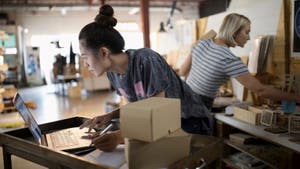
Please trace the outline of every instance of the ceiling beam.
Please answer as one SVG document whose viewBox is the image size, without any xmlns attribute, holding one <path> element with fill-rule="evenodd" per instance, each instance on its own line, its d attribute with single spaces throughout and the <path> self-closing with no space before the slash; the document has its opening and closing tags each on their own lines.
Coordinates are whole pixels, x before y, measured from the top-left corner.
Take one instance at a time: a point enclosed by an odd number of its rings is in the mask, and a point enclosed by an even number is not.
<svg viewBox="0 0 300 169">
<path fill-rule="evenodd" d="M 11 0 L 0 0 L 0 9 L 3 8 L 8 7 L 12 8 L 13 7 L 17 8 L 20 7 L 47 7 L 51 6 L 56 7 L 64 7 L 83 6 L 98 6 L 102 4 L 103 2 L 112 5 L 110 6 L 139 7 L 140 5 L 141 0 L 62 0 Z M 173 0 L 148 0 L 149 2 L 149 7 L 171 7 L 172 5 Z M 198 4 L 203 1 L 207 1 L 205 0 L 178 0 L 178 6 L 184 5 L 189 6 L 193 6 Z"/>
</svg>

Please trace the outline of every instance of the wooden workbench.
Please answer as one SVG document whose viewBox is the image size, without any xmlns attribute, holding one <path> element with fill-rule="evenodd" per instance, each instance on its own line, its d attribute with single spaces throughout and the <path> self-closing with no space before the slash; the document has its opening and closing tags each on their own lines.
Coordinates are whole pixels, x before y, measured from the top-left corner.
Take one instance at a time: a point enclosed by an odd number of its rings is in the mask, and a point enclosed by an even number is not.
<svg viewBox="0 0 300 169">
<path fill-rule="evenodd" d="M 31 134 L 27 128 L 23 128 L 5 133 L 0 133 L 0 145 L 3 149 L 4 169 L 12 169 L 12 163 L 11 156 L 14 155 L 33 162 L 49 168 L 69 168 L 80 169 L 84 168 L 95 169 L 110 169 L 114 167 L 109 166 L 89 160 L 85 158 L 67 153 L 62 151 L 56 151 L 49 148 L 45 146 L 39 145 L 27 139 Z M 189 156 L 174 163 L 175 164 L 170 164 L 169 168 L 174 169 L 191 168 L 195 168 L 204 163 L 207 165 L 217 163 L 221 156 L 222 144 L 221 139 L 214 137 L 210 136 L 192 135 L 191 148 L 191 152 Z M 79 126 L 85 120 L 81 116 L 72 118 L 44 124 L 40 125 L 41 130 L 44 131 L 58 130 L 71 127 Z"/>
</svg>

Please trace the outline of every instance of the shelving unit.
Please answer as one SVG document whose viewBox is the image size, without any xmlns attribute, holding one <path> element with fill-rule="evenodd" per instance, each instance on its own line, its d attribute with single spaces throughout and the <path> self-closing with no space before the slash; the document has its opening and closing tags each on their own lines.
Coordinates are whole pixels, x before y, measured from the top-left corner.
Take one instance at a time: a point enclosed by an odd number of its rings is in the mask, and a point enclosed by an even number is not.
<svg viewBox="0 0 300 169">
<path fill-rule="evenodd" d="M 6 71 L 8 66 L 4 62 L 4 55 L 3 57 L 5 49 L 4 46 L 3 47 L 1 43 L 0 45 L 0 60 L 1 58 L 0 65 L 0 113 L 4 111 L 5 105 L 4 105 L 2 93 L 4 93 L 5 89 L 3 88 L 2 84 L 5 79 L 6 78 L 4 74 L 5 74 L 5 70 Z M 0 41 L 3 41 L 8 39 L 9 38 L 7 34 L 6 34 L 4 30 L 1 29 L 0 32 Z"/>
<path fill-rule="evenodd" d="M 250 124 L 231 117 L 226 116 L 222 113 L 214 115 L 217 120 L 217 136 L 224 139 L 224 148 L 222 162 L 221 166 L 226 169 L 225 164 L 231 165 L 229 166 L 236 168 L 240 168 L 231 161 L 229 157 L 235 152 L 242 152 L 254 158 L 259 160 L 265 164 L 270 168 L 287 169 L 296 169 L 298 162 L 300 159 L 300 144 L 298 143 L 289 141 L 289 134 L 274 134 L 263 130 L 265 127 Z M 233 142 L 229 138 L 229 134 L 239 132 L 250 134 L 262 140 L 257 144 L 240 144 Z"/>
<path fill-rule="evenodd" d="M 17 86 L 21 79 L 23 61 L 24 45 L 22 41 L 22 27 L 17 25 L 3 25 L 2 27 L 1 25 L 1 30 L 5 31 L 8 36 L 8 40 L 2 42 L 4 46 L 6 49 L 4 55 L 3 53 L 4 59 L 4 63 L 8 64 L 8 70 L 4 73 L 6 74 L 6 78 L 4 82 L 6 84 L 13 84 Z"/>
<path fill-rule="evenodd" d="M 286 168 L 288 164 L 285 163 L 289 160 L 286 157 L 288 156 L 288 152 L 284 150 L 278 146 L 271 144 L 265 143 L 267 144 L 255 145 L 244 145 L 235 143 L 229 140 L 225 140 L 224 143 L 229 146 L 237 150 L 253 157 L 261 161 L 272 168 L 277 168 L 276 166 L 280 166 L 279 168 Z M 283 156 L 283 154 L 286 154 L 286 156 Z"/>
<path fill-rule="evenodd" d="M 238 164 L 234 164 L 237 162 L 230 158 L 226 158 L 221 161 L 226 164 L 228 167 L 232 168 L 243 169 L 247 169 L 244 165 Z M 265 165 L 263 169 L 270 169 L 272 168 L 265 167 Z M 252 167 L 247 167 L 250 168 Z M 257 168 L 259 168 L 258 166 Z"/>
</svg>

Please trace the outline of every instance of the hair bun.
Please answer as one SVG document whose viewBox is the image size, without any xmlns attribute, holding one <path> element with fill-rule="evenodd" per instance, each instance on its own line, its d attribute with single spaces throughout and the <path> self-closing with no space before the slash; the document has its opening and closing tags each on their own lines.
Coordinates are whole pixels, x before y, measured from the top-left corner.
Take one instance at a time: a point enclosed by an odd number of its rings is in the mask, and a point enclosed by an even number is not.
<svg viewBox="0 0 300 169">
<path fill-rule="evenodd" d="M 117 23 L 117 19 L 113 17 L 114 12 L 113 8 L 109 5 L 105 4 L 107 5 L 104 5 L 100 7 L 98 15 L 94 18 L 95 22 L 99 24 L 99 26 L 104 27 L 114 27 Z"/>
</svg>

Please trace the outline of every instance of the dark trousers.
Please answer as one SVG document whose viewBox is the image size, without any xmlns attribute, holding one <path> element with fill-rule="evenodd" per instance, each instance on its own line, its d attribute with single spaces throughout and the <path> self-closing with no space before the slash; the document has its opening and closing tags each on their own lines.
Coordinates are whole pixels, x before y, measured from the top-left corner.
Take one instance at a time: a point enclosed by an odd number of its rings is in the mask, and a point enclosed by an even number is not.
<svg viewBox="0 0 300 169">
<path fill-rule="evenodd" d="M 191 118 L 181 118 L 181 125 L 182 129 L 189 133 L 196 134 L 208 135 L 212 135 L 214 122 L 209 122 L 211 121 L 207 118 L 193 117 L 189 117 Z M 213 103 L 214 100 L 215 99 L 200 95 L 203 102 L 205 106 L 206 106 L 208 110 L 211 110 Z"/>
<path fill-rule="evenodd" d="M 212 106 L 213 106 L 214 98 L 211 98 L 206 96 L 200 95 L 202 100 L 204 104 L 207 108 L 209 110 L 211 110 Z"/>
</svg>

